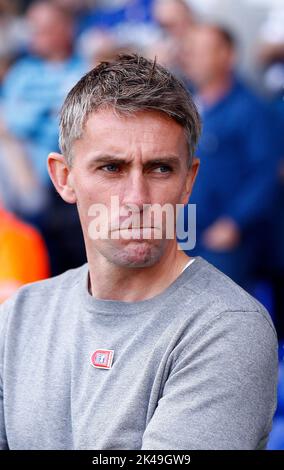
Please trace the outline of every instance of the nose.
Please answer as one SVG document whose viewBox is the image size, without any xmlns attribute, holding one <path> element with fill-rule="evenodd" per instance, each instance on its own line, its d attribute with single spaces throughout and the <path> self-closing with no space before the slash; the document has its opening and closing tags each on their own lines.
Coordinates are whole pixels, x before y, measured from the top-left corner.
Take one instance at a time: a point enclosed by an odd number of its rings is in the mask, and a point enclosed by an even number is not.
<svg viewBox="0 0 284 470">
<path fill-rule="evenodd" d="M 151 203 L 150 198 L 149 184 L 148 183 L 145 176 L 143 175 L 142 171 L 136 170 L 130 173 L 125 181 L 123 189 L 123 193 L 121 202 L 124 207 L 133 210 L 133 206 L 137 206 L 137 210 L 141 212 L 143 211 L 143 205 Z"/>
</svg>

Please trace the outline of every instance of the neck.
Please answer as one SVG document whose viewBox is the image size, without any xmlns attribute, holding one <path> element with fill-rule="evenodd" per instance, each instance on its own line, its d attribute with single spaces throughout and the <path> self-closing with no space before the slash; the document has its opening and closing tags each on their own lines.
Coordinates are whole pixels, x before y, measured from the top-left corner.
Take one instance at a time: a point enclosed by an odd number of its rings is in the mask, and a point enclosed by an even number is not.
<svg viewBox="0 0 284 470">
<path fill-rule="evenodd" d="M 216 79 L 204 84 L 199 88 L 198 93 L 202 100 L 206 105 L 213 105 L 226 95 L 232 87 L 233 79 L 231 75 L 226 75 L 221 78 Z"/>
<path fill-rule="evenodd" d="M 109 262 L 97 252 L 87 255 L 89 267 L 90 279 L 90 291 L 93 296 L 99 299 L 112 300 L 131 302 L 139 301 L 148 299 L 161 293 L 180 275 L 184 267 L 190 259 L 183 251 L 177 249 L 177 243 L 167 250 L 156 264 L 152 266 L 136 268 L 131 267 L 121 267 Z"/>
</svg>

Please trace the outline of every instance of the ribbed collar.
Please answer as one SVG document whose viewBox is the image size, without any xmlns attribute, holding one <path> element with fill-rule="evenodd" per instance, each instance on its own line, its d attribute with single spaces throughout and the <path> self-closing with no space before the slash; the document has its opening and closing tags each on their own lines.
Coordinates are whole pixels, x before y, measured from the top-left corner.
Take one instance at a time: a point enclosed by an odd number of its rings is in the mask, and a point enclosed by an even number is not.
<svg viewBox="0 0 284 470">
<path fill-rule="evenodd" d="M 82 274 L 80 282 L 78 286 L 80 291 L 80 297 L 84 307 L 89 312 L 107 315 L 113 315 L 115 316 L 137 314 L 150 311 L 166 303 L 169 299 L 174 300 L 177 302 L 180 300 L 180 289 L 187 284 L 188 284 L 192 291 L 198 291 L 198 280 L 196 280 L 196 274 L 207 264 L 206 260 L 199 256 L 197 256 L 193 262 L 161 293 L 145 300 L 131 302 L 112 300 L 98 299 L 91 295 L 88 290 L 89 271 L 87 262 L 82 268 Z"/>
</svg>

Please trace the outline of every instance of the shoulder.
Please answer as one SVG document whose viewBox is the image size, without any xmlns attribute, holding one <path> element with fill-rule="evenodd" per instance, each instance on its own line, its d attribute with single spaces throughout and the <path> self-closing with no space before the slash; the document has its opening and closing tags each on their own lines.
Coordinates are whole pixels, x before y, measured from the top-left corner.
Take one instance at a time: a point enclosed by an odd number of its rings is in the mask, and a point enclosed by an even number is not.
<svg viewBox="0 0 284 470">
<path fill-rule="evenodd" d="M 270 316 L 264 306 L 228 277 L 201 257 L 200 267 L 190 281 L 190 275 L 184 294 L 188 293 L 187 306 L 187 315 L 184 319 L 180 335 L 172 351 L 173 363 L 173 371 L 184 370 L 197 371 L 199 375 L 208 378 L 211 373 L 213 383 L 216 377 L 220 376 L 229 387 L 232 383 L 233 388 L 246 383 L 258 393 L 261 391 L 255 385 L 263 388 L 262 395 L 266 393 L 274 397 L 276 392 L 278 360 L 278 344 L 276 332 Z M 194 287 L 195 295 L 191 294 Z"/>
<path fill-rule="evenodd" d="M 31 313 L 37 312 L 37 315 L 46 314 L 51 303 L 61 302 L 63 298 L 67 300 L 71 293 L 82 278 L 87 269 L 87 264 L 85 264 L 81 267 L 69 270 L 64 273 L 54 277 L 26 284 L 19 288 L 17 292 L 0 306 L 0 332 L 2 323 L 2 330 L 6 322 L 15 318 L 16 322 L 20 321 L 20 317 L 25 317 L 27 320 Z"/>
<path fill-rule="evenodd" d="M 268 328 L 276 338 L 276 332 L 271 317 L 266 308 L 255 298 L 230 278 L 202 257 L 198 257 L 195 271 L 192 277 L 189 275 L 186 283 L 183 297 L 185 305 L 185 312 L 191 307 L 191 299 L 194 298 L 194 308 L 195 316 L 193 320 L 191 316 L 191 329 L 195 326 L 196 333 L 204 331 L 217 324 L 225 327 L 230 322 L 241 326 L 248 323 L 256 325 L 265 330 Z M 192 291 L 194 291 L 194 297 L 192 297 Z"/>
<path fill-rule="evenodd" d="M 5 79 L 4 83 L 8 80 L 10 76 L 16 76 L 17 73 L 24 71 L 32 70 L 36 69 L 42 64 L 42 60 L 36 57 L 32 56 L 26 56 L 16 61 L 10 68 Z"/>
<path fill-rule="evenodd" d="M 15 301 L 18 301 L 18 298 L 29 298 L 34 301 L 38 298 L 45 296 L 52 295 L 64 291 L 67 295 L 69 290 L 71 291 L 75 286 L 79 283 L 87 269 L 87 263 L 77 268 L 71 269 L 59 275 L 43 280 L 27 284 L 20 288 L 15 297 Z"/>
</svg>

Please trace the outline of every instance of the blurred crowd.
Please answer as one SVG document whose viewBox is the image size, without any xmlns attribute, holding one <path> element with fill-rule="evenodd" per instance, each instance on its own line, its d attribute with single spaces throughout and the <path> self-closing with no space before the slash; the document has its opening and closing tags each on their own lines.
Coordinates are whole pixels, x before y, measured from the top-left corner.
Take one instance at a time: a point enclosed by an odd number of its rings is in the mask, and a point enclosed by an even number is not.
<svg viewBox="0 0 284 470">
<path fill-rule="evenodd" d="M 189 0 L 0 0 L 0 302 L 8 297 L 19 285 L 60 273 L 85 262 L 85 252 L 76 206 L 64 204 L 53 188 L 47 173 L 46 159 L 49 151 L 58 151 L 58 125 L 60 108 L 67 93 L 81 76 L 101 61 L 110 59 L 121 52 L 136 52 L 159 61 L 178 75 L 192 93 L 202 117 L 203 130 L 197 152 L 201 165 L 190 202 L 197 205 L 197 245 L 188 255 L 202 255 L 264 303 L 272 315 L 280 339 L 284 339 L 284 107 L 283 95 L 284 75 L 284 8 L 271 13 L 262 24 L 255 42 L 253 83 L 240 69 L 241 56 L 240 39 L 229 27 L 203 17 Z"/>
</svg>

